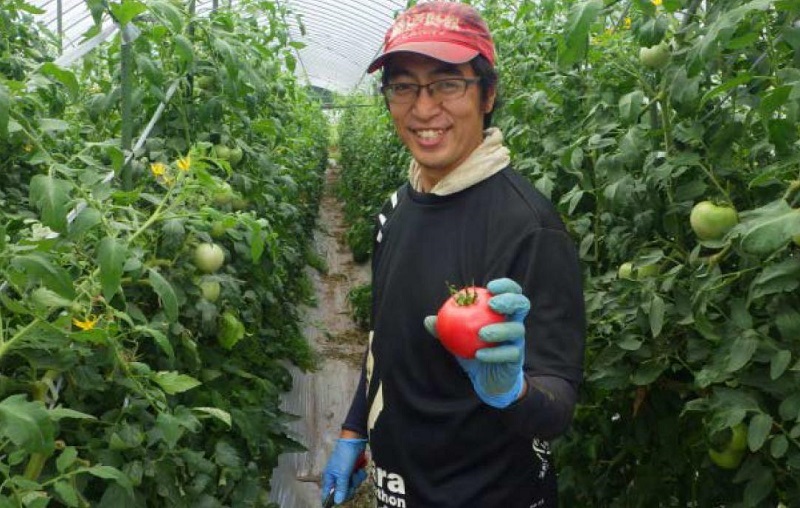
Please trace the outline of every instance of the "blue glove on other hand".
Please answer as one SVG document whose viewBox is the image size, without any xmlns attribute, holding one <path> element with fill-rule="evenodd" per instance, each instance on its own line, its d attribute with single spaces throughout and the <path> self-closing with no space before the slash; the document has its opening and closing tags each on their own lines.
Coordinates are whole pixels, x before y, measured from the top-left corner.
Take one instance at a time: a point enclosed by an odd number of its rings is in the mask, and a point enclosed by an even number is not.
<svg viewBox="0 0 800 508">
<path fill-rule="evenodd" d="M 479 332 L 481 339 L 487 342 L 499 343 L 498 346 L 478 349 L 474 360 L 455 357 L 468 376 L 478 397 L 485 403 L 496 408 L 505 408 L 517 399 L 524 388 L 523 368 L 525 348 L 525 328 L 523 322 L 530 309 L 530 301 L 522 292 L 521 287 L 511 279 L 503 278 L 490 281 L 485 288 L 494 295 L 488 302 L 490 308 L 506 316 L 506 321 L 482 327 Z M 435 336 L 436 316 L 427 316 L 424 322 L 426 329 Z"/>
<path fill-rule="evenodd" d="M 334 489 L 334 502 L 338 505 L 354 496 L 356 488 L 365 480 L 367 474 L 364 468 L 353 471 L 358 458 L 365 449 L 367 443 L 367 439 L 339 438 L 322 474 L 321 499 L 323 504 L 331 489 Z"/>
</svg>

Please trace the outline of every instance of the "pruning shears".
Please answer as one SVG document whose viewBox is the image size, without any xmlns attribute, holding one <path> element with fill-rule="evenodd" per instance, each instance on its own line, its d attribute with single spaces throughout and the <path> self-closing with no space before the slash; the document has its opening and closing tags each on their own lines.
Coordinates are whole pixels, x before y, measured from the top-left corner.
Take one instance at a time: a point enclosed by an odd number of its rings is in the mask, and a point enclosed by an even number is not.
<svg viewBox="0 0 800 508">
<path fill-rule="evenodd" d="M 362 452 L 357 459 L 350 476 L 357 471 L 366 467 L 367 461 L 365 452 Z M 325 499 L 323 503 L 323 508 L 332 508 L 334 505 L 334 497 L 335 489 L 332 488 L 329 492 Z"/>
</svg>

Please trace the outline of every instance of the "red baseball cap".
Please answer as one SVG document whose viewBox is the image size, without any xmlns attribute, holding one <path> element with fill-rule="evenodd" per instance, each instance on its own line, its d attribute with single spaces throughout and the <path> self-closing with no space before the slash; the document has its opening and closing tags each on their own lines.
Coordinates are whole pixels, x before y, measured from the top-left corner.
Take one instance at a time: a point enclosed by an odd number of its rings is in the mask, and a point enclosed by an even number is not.
<svg viewBox="0 0 800 508">
<path fill-rule="evenodd" d="M 386 34 L 382 54 L 369 65 L 367 72 L 371 73 L 383 66 L 387 57 L 392 54 L 400 52 L 410 52 L 425 55 L 448 63 L 459 64 L 468 62 L 478 55 L 483 55 L 494 67 L 495 57 L 493 40 L 485 22 L 477 11 L 472 7 L 462 3 L 443 1 L 432 1 L 419 4 L 399 15 Z"/>
</svg>

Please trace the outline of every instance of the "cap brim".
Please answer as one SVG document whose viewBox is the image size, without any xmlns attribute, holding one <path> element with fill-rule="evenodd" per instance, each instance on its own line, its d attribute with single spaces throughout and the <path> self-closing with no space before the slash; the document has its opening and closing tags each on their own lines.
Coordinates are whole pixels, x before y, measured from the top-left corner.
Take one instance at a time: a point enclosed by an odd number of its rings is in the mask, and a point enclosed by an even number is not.
<svg viewBox="0 0 800 508">
<path fill-rule="evenodd" d="M 394 54 L 406 52 L 414 53 L 424 55 L 445 62 L 455 64 L 465 63 L 476 57 L 479 53 L 477 50 L 453 43 L 443 42 L 410 42 L 398 46 L 384 53 L 373 61 L 368 67 L 367 72 L 371 73 L 383 66 L 387 58 Z"/>
</svg>

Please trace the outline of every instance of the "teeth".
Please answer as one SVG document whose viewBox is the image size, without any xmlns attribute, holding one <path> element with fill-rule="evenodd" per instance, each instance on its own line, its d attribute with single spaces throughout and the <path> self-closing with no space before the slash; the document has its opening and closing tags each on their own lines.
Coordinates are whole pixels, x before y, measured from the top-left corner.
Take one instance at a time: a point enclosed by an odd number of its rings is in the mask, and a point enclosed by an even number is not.
<svg viewBox="0 0 800 508">
<path fill-rule="evenodd" d="M 421 131 L 417 131 L 417 135 L 422 138 L 425 139 L 432 139 L 442 135 L 444 131 L 442 130 L 419 130 Z"/>
</svg>

